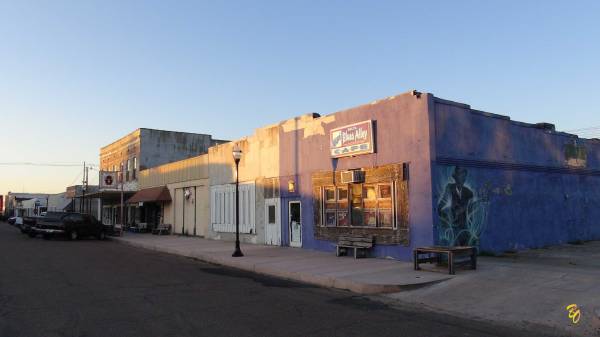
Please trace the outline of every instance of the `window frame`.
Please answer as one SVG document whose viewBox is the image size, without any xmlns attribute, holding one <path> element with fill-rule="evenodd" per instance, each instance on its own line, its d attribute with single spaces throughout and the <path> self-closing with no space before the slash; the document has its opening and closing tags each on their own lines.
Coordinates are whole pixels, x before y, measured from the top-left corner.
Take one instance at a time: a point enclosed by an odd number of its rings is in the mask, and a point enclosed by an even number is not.
<svg viewBox="0 0 600 337">
<path fill-rule="evenodd" d="M 397 212 L 396 207 L 396 183 L 393 179 L 389 181 L 370 183 L 332 185 L 325 185 L 321 187 L 321 226 L 331 228 L 335 227 L 346 228 L 379 229 L 386 230 L 396 230 L 398 227 L 396 216 Z M 356 185 L 360 185 L 361 193 L 360 207 L 354 207 L 353 201 L 354 195 L 352 191 Z M 391 219 L 391 226 L 381 226 L 382 212 L 388 212 Z M 365 218 L 365 214 L 373 214 L 373 211 L 375 216 L 375 225 L 368 225 Z M 381 197 L 381 186 L 389 186 L 390 192 L 389 197 Z M 361 221 L 362 225 L 354 225 L 357 210 L 360 210 L 362 219 Z M 367 189 L 373 187 L 375 190 L 375 198 L 367 199 Z M 340 199 L 339 189 L 347 190 L 346 199 Z M 335 199 L 327 199 L 327 192 L 333 188 Z M 345 218 L 346 225 L 340 225 L 340 213 L 345 213 Z M 328 217 L 331 213 L 335 213 L 335 225 L 330 222 Z M 390 207 L 381 207 L 380 200 L 389 203 Z M 375 207 L 365 207 L 365 201 L 369 203 Z M 335 204 L 336 208 L 330 208 L 331 204 Z M 345 204 L 345 208 L 339 206 Z"/>
</svg>

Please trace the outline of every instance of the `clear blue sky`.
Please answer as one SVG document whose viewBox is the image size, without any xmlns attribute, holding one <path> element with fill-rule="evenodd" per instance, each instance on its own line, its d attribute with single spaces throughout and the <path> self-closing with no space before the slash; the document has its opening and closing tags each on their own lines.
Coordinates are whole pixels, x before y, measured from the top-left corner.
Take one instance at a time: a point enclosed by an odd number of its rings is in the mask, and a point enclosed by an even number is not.
<svg viewBox="0 0 600 337">
<path fill-rule="evenodd" d="M 234 139 L 252 133 L 254 128 L 308 112 L 328 113 L 413 89 L 431 92 L 437 96 L 470 104 L 473 108 L 509 115 L 516 120 L 531 122 L 547 121 L 564 130 L 600 125 L 600 108 L 595 100 L 600 90 L 600 1 L 204 1 L 0 1 L 0 120 L 3 140 L 0 162 L 97 162 L 100 147 L 139 127 L 155 128 L 214 134 L 218 138 Z M 0 191 L 60 192 L 78 179 L 79 167 L 0 166 Z"/>
</svg>

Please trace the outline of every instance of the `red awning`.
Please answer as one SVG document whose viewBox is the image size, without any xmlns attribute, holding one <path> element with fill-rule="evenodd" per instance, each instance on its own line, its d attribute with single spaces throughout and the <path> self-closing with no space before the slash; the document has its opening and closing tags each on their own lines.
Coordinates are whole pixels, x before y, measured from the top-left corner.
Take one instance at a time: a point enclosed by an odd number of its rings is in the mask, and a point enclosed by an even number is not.
<svg viewBox="0 0 600 337">
<path fill-rule="evenodd" d="M 129 199 L 128 199 L 127 203 L 152 202 L 163 202 L 172 201 L 170 193 L 166 186 L 161 186 L 157 187 L 149 188 L 141 190 L 136 193 Z"/>
</svg>

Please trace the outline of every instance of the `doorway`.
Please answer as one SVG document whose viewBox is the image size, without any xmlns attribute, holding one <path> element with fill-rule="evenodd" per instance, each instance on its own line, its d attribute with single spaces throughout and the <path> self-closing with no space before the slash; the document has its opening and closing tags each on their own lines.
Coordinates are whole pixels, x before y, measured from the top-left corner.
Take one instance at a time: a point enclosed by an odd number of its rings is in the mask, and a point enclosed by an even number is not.
<svg viewBox="0 0 600 337">
<path fill-rule="evenodd" d="M 272 245 L 281 246 L 281 227 L 280 214 L 279 199 L 265 199 L 265 244 Z"/>
<path fill-rule="evenodd" d="M 288 221 L 290 240 L 290 247 L 302 247 L 302 232 L 301 209 L 301 201 L 289 201 L 289 214 Z"/>
</svg>

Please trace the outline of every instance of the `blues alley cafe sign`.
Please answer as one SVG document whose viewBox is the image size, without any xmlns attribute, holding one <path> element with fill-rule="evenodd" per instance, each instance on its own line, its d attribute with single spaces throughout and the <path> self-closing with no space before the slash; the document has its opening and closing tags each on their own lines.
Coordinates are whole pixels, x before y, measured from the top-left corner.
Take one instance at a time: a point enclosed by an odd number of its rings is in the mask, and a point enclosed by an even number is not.
<svg viewBox="0 0 600 337">
<path fill-rule="evenodd" d="M 333 129 L 330 132 L 330 151 L 331 157 L 335 158 L 370 153 L 374 153 L 373 128 L 373 122 L 371 120 L 361 122 Z"/>
</svg>

